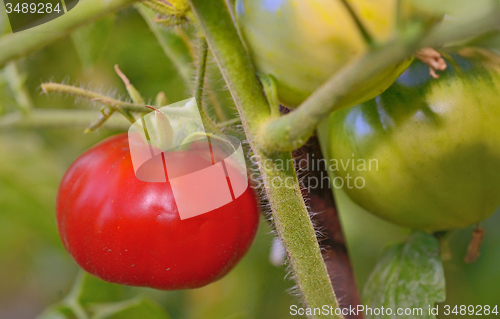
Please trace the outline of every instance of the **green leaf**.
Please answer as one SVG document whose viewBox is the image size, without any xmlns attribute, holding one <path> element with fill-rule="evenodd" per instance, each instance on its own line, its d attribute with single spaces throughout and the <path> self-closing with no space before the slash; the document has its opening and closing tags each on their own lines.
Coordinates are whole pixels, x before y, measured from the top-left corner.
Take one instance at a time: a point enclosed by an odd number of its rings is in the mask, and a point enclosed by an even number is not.
<svg viewBox="0 0 500 319">
<path fill-rule="evenodd" d="M 439 249 L 439 244 L 434 236 L 421 232 L 415 232 L 408 238 L 406 242 L 397 244 L 389 248 L 380 259 L 365 285 L 363 293 L 363 300 L 367 307 L 374 309 L 388 308 L 392 309 L 392 315 L 378 315 L 367 313 L 366 319 L 379 318 L 436 318 L 429 314 L 429 306 L 433 306 L 437 302 L 443 302 L 445 298 L 445 279 Z M 415 315 L 396 315 L 397 308 L 407 309 L 422 308 L 421 314 Z"/>
<path fill-rule="evenodd" d="M 170 318 L 163 308 L 156 303 L 146 298 L 136 298 L 121 302 L 98 305 L 92 308 L 94 315 L 91 319 L 134 319 L 138 318 L 157 319 L 168 319 Z"/>
<path fill-rule="evenodd" d="M 71 38 L 84 68 L 88 68 L 92 67 L 101 55 L 106 47 L 112 33 L 115 21 L 115 15 L 112 14 L 89 24 L 78 29 L 71 34 Z"/>
</svg>

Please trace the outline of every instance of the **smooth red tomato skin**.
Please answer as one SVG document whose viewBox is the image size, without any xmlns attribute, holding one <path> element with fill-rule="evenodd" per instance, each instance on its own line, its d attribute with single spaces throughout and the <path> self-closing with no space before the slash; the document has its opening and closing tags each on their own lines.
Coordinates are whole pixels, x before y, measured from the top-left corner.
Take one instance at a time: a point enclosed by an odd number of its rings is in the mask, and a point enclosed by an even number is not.
<svg viewBox="0 0 500 319">
<path fill-rule="evenodd" d="M 85 152 L 70 166 L 60 185 L 57 202 L 57 219 L 59 232 L 65 247 L 80 266 L 88 272 L 106 281 L 127 285 L 150 287 L 165 290 L 174 290 L 201 287 L 222 277 L 232 269 L 248 250 L 255 236 L 259 219 L 259 210 L 254 192 L 250 187 L 238 198 L 226 205 L 204 214 L 184 220 L 180 219 L 170 185 L 166 183 L 143 182 L 136 178 L 132 167 L 127 134 L 120 134 L 104 141 Z M 193 152 L 176 152 L 172 154 L 188 165 L 207 160 Z M 193 201 L 197 195 L 193 190 Z"/>
</svg>

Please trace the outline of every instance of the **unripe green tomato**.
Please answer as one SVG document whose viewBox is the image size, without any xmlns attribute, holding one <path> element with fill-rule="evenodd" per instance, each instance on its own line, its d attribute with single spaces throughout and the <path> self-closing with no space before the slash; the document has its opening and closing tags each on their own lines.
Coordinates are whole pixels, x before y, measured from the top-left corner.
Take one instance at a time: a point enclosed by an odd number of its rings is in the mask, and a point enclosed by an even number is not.
<svg viewBox="0 0 500 319">
<path fill-rule="evenodd" d="M 320 130 L 321 138 L 327 140 L 327 155 L 330 159 L 330 168 L 339 179 L 335 181 L 338 188 L 342 180 L 346 192 L 355 202 L 373 214 L 397 224 L 426 231 L 436 231 L 468 226 L 480 222 L 493 214 L 500 204 L 500 57 L 483 49 L 466 48 L 454 53 L 444 54 L 449 68 L 436 79 L 430 78 L 427 66 L 416 60 L 391 87 L 377 98 L 351 108 L 332 113 Z"/>
<path fill-rule="evenodd" d="M 367 51 L 369 47 L 353 18 L 341 0 L 236 0 L 236 19 L 240 32 L 255 66 L 259 72 L 274 76 L 277 81 L 278 97 L 281 103 L 289 107 L 296 107 L 329 78 L 344 66 Z M 411 6 L 410 2 L 394 0 L 350 0 L 349 3 L 375 42 L 384 42 L 394 37 L 397 32 L 397 24 L 404 25 L 410 22 L 421 23 L 425 26 L 436 21 L 435 16 Z M 410 58 L 403 62 L 393 65 L 365 83 L 341 101 L 338 106 L 351 106 L 375 97 L 389 87 L 411 62 Z M 400 12 L 397 11 L 398 2 L 401 2 Z M 428 16 L 428 21 L 420 18 Z M 396 22 L 399 15 L 400 23 Z"/>
</svg>

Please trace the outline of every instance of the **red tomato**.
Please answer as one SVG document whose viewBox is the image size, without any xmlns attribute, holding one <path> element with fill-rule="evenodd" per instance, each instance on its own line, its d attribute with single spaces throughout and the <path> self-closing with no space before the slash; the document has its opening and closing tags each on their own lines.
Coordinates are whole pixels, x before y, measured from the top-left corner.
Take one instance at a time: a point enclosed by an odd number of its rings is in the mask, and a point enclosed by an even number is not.
<svg viewBox="0 0 500 319">
<path fill-rule="evenodd" d="M 88 272 L 106 281 L 127 285 L 150 287 L 165 290 L 171 290 L 201 287 L 221 278 L 230 271 L 248 250 L 255 236 L 258 225 L 259 211 L 255 195 L 250 187 L 240 196 L 228 204 L 201 215 L 183 220 L 180 219 L 170 183 L 143 182 L 136 178 L 132 165 L 127 134 L 120 134 L 104 141 L 85 152 L 70 166 L 60 185 L 57 201 L 57 219 L 59 232 L 65 247 L 80 266 Z M 197 155 L 197 152 L 187 150 L 167 153 L 172 161 L 185 167 L 211 165 L 211 159 Z M 191 195 L 194 202 L 198 196 L 194 188 Z"/>
</svg>

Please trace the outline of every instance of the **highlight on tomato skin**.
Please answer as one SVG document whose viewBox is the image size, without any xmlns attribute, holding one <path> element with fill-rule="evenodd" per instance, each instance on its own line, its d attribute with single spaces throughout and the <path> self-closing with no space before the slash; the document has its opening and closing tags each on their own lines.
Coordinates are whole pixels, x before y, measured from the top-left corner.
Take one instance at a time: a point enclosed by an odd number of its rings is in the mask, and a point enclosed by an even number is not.
<svg viewBox="0 0 500 319">
<path fill-rule="evenodd" d="M 60 185 L 57 201 L 57 219 L 59 232 L 65 247 L 80 266 L 88 272 L 106 281 L 127 285 L 150 287 L 165 290 L 172 290 L 202 287 L 221 278 L 230 271 L 247 252 L 256 234 L 259 218 L 259 208 L 255 193 L 249 186 L 244 193 L 228 204 L 201 215 L 183 220 L 179 216 L 170 183 L 142 182 L 135 176 L 131 161 L 127 134 L 120 134 L 109 138 L 83 153 L 69 168 Z M 169 152 L 170 159 L 182 167 L 211 165 L 210 160 L 193 150 Z M 196 190 L 192 190 L 191 199 L 196 202 Z"/>
<path fill-rule="evenodd" d="M 500 57 L 493 52 L 477 48 L 462 48 L 456 52 L 452 51 L 443 52 L 449 68 L 436 79 L 431 78 L 427 65 L 417 61 L 386 91 L 375 99 L 344 110 L 332 113 L 320 130 L 320 137 L 327 141 L 329 158 L 339 161 L 355 161 L 356 165 L 335 170 L 334 174 L 343 178 L 361 179 L 365 182 L 363 187 L 344 188 L 351 199 L 366 210 L 384 219 L 399 225 L 432 232 L 464 227 L 475 224 L 491 216 L 500 207 L 500 134 L 498 96 L 500 89 Z M 370 169 L 358 169 L 357 164 L 363 162 L 377 164 Z"/>
</svg>

